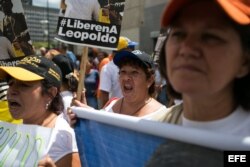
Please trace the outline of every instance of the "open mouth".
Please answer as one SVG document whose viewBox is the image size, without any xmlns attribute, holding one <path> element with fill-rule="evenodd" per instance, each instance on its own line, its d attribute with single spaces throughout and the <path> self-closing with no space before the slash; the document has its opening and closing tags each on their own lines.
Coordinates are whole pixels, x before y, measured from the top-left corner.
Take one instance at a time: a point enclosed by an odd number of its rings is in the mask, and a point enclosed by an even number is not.
<svg viewBox="0 0 250 167">
<path fill-rule="evenodd" d="M 129 92 L 133 90 L 133 86 L 130 84 L 124 84 L 123 89 L 125 92 Z"/>
<path fill-rule="evenodd" d="M 8 100 L 9 106 L 10 108 L 14 108 L 22 106 L 16 101 L 12 100 Z"/>
<path fill-rule="evenodd" d="M 20 115 L 21 111 L 20 113 L 21 109 L 20 111 L 21 104 L 15 100 L 8 100 L 9 110 L 11 114 L 14 119 L 20 119 Z"/>
</svg>

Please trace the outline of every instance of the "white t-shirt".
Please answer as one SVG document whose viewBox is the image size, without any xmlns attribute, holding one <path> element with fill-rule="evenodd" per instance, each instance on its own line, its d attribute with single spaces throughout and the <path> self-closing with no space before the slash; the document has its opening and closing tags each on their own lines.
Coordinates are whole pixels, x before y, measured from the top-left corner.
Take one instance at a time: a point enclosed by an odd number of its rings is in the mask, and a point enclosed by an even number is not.
<svg viewBox="0 0 250 167">
<path fill-rule="evenodd" d="M 166 113 L 167 111 L 167 109 L 164 105 L 158 109 L 157 110 L 153 112 L 148 114 L 138 118 L 144 119 L 158 121 L 162 121 L 162 117 L 159 117 L 157 116 L 162 115 Z M 105 111 L 109 112 L 114 113 L 113 108 L 112 110 L 113 105 L 120 99 L 116 99 L 116 100 L 111 101 L 109 105 L 106 107 L 105 107 L 104 111 Z"/>
<path fill-rule="evenodd" d="M 62 96 L 64 107 L 63 113 L 63 117 L 68 121 L 69 121 L 67 114 L 67 108 L 70 107 L 72 101 L 73 95 L 74 94 L 70 91 L 64 91 L 60 92 L 61 97 Z"/>
<path fill-rule="evenodd" d="M 54 162 L 56 162 L 69 153 L 78 152 L 78 150 L 75 135 L 74 131 L 69 125 L 65 119 L 64 119 L 62 114 L 60 114 L 57 118 L 52 134 L 50 141 L 51 142 L 51 146 L 49 150 L 48 155 L 52 158 Z"/>
<path fill-rule="evenodd" d="M 67 110 L 68 107 L 70 107 L 72 101 L 73 95 L 74 94 L 70 91 L 63 91 L 61 92 L 60 93 L 60 94 L 62 97 L 64 105 L 64 110 Z"/>
<path fill-rule="evenodd" d="M 123 97 L 119 81 L 119 73 L 118 75 L 119 70 L 117 66 L 115 65 L 113 61 L 110 61 L 108 64 L 104 65 L 101 71 L 100 78 L 100 84 L 99 89 L 104 91 L 109 92 L 109 98 L 116 97 L 120 98 Z"/>
<path fill-rule="evenodd" d="M 208 130 L 210 131 L 217 132 L 225 134 L 230 134 L 236 136 L 249 136 L 250 134 L 250 111 L 245 111 L 242 107 L 238 107 L 237 109 L 228 116 L 222 119 L 217 120 L 213 121 L 202 122 L 189 120 L 182 115 L 182 125 L 186 127 L 190 127 L 198 129 Z"/>
<path fill-rule="evenodd" d="M 99 15 L 100 6 L 98 1 L 96 0 L 65 0 L 65 3 L 67 6 L 65 13 L 65 17 L 68 17 L 77 19 L 90 20 L 95 19 L 93 20 L 98 21 Z"/>
</svg>

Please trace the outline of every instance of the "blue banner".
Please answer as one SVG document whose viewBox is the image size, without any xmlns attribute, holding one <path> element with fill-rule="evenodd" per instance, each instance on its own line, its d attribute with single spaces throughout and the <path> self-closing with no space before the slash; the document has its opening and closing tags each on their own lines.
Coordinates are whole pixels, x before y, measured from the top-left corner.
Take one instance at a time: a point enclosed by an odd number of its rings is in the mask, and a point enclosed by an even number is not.
<svg viewBox="0 0 250 167">
<path fill-rule="evenodd" d="M 85 119 L 79 119 L 76 125 L 75 129 L 76 137 L 80 155 L 82 166 L 87 167 L 143 167 L 147 162 L 150 158 L 158 146 L 166 140 L 163 138 L 152 135 L 147 135 L 147 134 L 134 131 L 127 129 L 105 124 Z"/>
<path fill-rule="evenodd" d="M 207 167 L 214 166 L 219 167 L 228 162 L 234 165 L 236 165 L 230 161 L 237 162 L 239 161 L 239 155 L 234 156 L 225 154 L 223 151 L 250 151 L 250 136 L 243 137 L 239 136 L 235 136 L 186 127 L 142 119 L 138 117 L 133 117 L 120 114 L 98 111 L 100 110 L 89 109 L 78 107 L 72 107 L 72 111 L 76 113 L 77 117 L 79 118 L 75 128 L 77 142 L 82 165 L 82 166 L 86 167 L 167 167 L 176 166 L 187 167 L 200 166 Z M 247 156 L 245 154 L 241 156 Z"/>
</svg>

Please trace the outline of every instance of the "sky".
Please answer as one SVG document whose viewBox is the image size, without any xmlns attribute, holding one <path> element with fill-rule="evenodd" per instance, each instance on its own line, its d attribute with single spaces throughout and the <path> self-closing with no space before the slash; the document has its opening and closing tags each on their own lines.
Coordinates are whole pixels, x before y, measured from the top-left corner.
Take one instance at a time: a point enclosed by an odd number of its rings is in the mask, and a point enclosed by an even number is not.
<svg viewBox="0 0 250 167">
<path fill-rule="evenodd" d="M 47 0 L 33 0 L 33 5 L 38 6 L 47 7 Z M 49 7 L 54 8 L 59 8 L 60 2 L 60 0 L 48 0 L 49 2 Z"/>
</svg>

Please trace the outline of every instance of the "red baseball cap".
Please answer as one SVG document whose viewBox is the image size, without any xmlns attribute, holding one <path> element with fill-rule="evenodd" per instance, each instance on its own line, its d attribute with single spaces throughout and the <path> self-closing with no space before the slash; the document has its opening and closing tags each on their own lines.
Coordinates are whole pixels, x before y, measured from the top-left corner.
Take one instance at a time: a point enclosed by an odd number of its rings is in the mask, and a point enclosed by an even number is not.
<svg viewBox="0 0 250 167">
<path fill-rule="evenodd" d="M 218 4 L 230 18 L 239 24 L 243 25 L 247 25 L 250 24 L 250 0 L 211 0 Z M 198 0 L 171 0 L 168 5 L 164 9 L 161 21 L 161 26 L 163 27 L 167 27 L 170 23 L 175 15 L 184 7 L 190 3 L 194 2 L 195 1 L 200 1 Z"/>
</svg>

